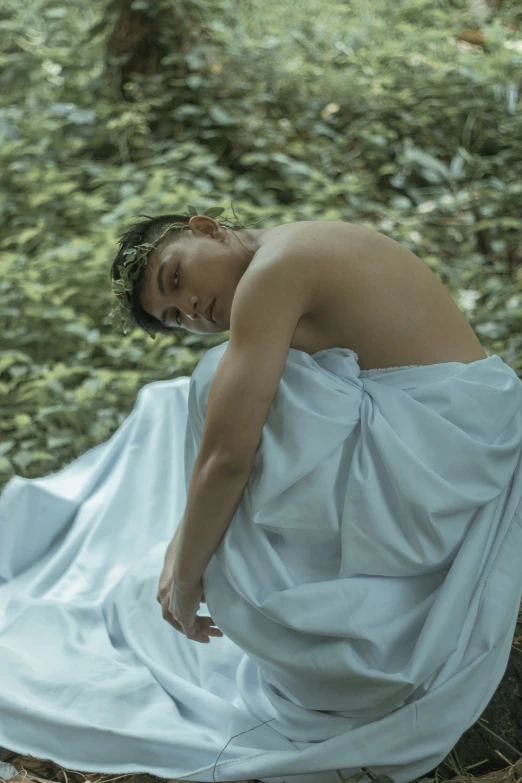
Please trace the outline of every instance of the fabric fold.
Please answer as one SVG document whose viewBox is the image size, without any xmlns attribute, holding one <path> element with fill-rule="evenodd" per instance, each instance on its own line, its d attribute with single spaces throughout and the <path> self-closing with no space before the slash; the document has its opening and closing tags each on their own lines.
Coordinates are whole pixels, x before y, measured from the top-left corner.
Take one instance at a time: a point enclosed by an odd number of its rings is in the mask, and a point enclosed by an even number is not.
<svg viewBox="0 0 522 783">
<path fill-rule="evenodd" d="M 165 550 L 181 518 L 203 431 L 209 389 L 228 342 L 207 351 L 191 377 L 149 384 L 140 391 L 133 411 L 113 437 L 54 474 L 38 479 L 12 478 L 0 498 L 0 671 L 10 673 L 0 692 L 0 745 L 84 771 L 115 773 L 141 772 L 196 781 L 258 779 L 271 783 L 336 783 L 364 766 L 405 783 L 435 768 L 485 707 L 505 672 L 522 591 L 522 385 L 515 372 L 496 355 L 480 361 L 361 371 L 355 351 L 335 347 L 312 355 L 291 349 L 263 431 L 250 476 L 237 511 L 203 578 L 209 613 L 226 636 L 203 646 L 188 640 L 163 620 L 156 595 Z"/>
</svg>

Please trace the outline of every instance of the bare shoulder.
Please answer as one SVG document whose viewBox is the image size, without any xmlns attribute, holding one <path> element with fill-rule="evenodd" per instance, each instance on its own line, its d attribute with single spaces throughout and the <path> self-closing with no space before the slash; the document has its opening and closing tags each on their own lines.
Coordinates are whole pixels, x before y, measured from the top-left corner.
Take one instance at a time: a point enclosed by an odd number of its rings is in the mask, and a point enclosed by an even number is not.
<svg viewBox="0 0 522 783">
<path fill-rule="evenodd" d="M 380 236 L 379 232 L 359 225 L 343 221 L 315 220 L 317 221 L 297 221 L 279 225 L 266 230 L 263 239 L 263 246 L 274 246 L 282 247 L 298 246 L 311 240 L 322 240 L 333 242 L 359 238 L 368 239 L 372 236 Z"/>
<path fill-rule="evenodd" d="M 375 230 L 343 221 L 300 221 L 275 227 L 267 231 L 248 271 L 266 278 L 267 296 L 272 285 L 279 287 L 278 278 L 287 275 L 286 286 L 294 282 L 306 307 L 293 335 L 292 346 L 310 353 L 332 347 L 347 347 L 357 352 L 362 369 L 393 366 L 418 365 L 449 361 L 474 361 L 485 356 L 484 350 L 466 319 L 434 272 L 416 255 L 398 242 Z"/>
<path fill-rule="evenodd" d="M 340 221 L 298 221 L 270 228 L 263 237 L 263 243 L 253 258 L 248 272 L 256 277 L 270 276 L 275 282 L 289 273 L 294 275 L 295 285 L 304 288 L 308 292 L 309 312 L 321 306 L 328 298 L 342 278 L 344 291 L 349 280 L 344 274 L 351 260 L 360 259 L 367 253 L 368 247 L 382 236 L 378 232 L 353 224 Z"/>
<path fill-rule="evenodd" d="M 233 301 L 231 315 L 231 332 L 235 323 L 236 327 L 243 326 L 247 323 L 255 325 L 257 315 L 261 324 L 266 324 L 268 320 L 275 321 L 282 317 L 291 319 L 292 334 L 300 318 L 314 308 L 314 288 L 309 263 L 310 255 L 304 252 L 305 245 L 297 238 L 293 242 L 291 232 L 284 230 L 273 234 L 262 243 L 240 281 Z M 286 228 L 300 224 L 288 224 L 269 231 Z"/>
<path fill-rule="evenodd" d="M 284 263 L 298 263 L 309 269 L 310 273 L 319 275 L 327 269 L 331 274 L 338 265 L 346 267 L 347 263 L 355 263 L 364 261 L 375 246 L 394 246 L 397 252 L 409 252 L 395 241 L 376 231 L 359 225 L 341 221 L 323 221 L 300 221 L 281 225 L 268 230 L 264 236 L 262 245 L 254 257 L 253 266 L 269 263 L 275 266 Z"/>
<path fill-rule="evenodd" d="M 342 221 L 325 221 L 299 221 L 281 225 L 267 230 L 263 237 L 263 243 L 255 257 L 259 256 L 260 260 L 269 257 L 275 260 L 279 258 L 289 259 L 296 258 L 346 259 L 350 254 L 356 254 L 373 242 L 381 240 L 393 242 L 373 229 Z"/>
</svg>

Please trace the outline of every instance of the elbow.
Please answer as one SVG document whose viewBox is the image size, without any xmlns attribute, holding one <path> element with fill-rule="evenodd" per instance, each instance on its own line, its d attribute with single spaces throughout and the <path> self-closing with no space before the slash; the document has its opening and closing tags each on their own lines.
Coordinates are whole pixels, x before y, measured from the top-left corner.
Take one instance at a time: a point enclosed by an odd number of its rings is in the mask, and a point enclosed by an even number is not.
<svg viewBox="0 0 522 783">
<path fill-rule="evenodd" d="M 235 475 L 245 477 L 245 484 L 251 472 L 253 465 L 255 454 L 250 456 L 233 454 L 229 452 L 217 451 L 213 451 L 205 457 L 201 455 L 203 462 L 216 470 L 228 475 Z"/>
<path fill-rule="evenodd" d="M 198 458 L 203 464 L 212 465 L 224 472 L 249 476 L 253 467 L 256 454 L 261 444 L 262 438 L 261 432 L 256 445 L 251 437 L 247 443 L 245 439 L 230 437 L 225 444 L 222 437 L 218 440 L 207 438 L 204 433 L 200 446 Z"/>
<path fill-rule="evenodd" d="M 257 444 L 253 449 L 251 444 L 247 450 L 238 451 L 234 452 L 226 451 L 219 456 L 215 455 L 217 459 L 222 461 L 224 468 L 234 473 L 245 474 L 249 476 L 252 470 L 256 454 L 261 444 L 262 438 L 262 433 Z"/>
</svg>

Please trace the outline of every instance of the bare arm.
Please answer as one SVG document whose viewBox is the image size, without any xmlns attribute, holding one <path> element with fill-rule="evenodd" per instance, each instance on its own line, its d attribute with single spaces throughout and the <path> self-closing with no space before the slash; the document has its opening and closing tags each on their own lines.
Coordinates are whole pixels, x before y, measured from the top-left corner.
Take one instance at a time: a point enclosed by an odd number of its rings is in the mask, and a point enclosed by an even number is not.
<svg viewBox="0 0 522 783">
<path fill-rule="evenodd" d="M 252 271 L 237 290 L 231 315 L 231 335 L 229 344 L 218 366 L 211 384 L 202 439 L 189 487 L 186 508 L 176 536 L 178 540 L 175 573 L 180 583 L 194 584 L 200 579 L 235 514 L 250 474 L 265 422 L 281 378 L 297 323 L 306 310 L 310 298 L 305 285 L 289 264 L 282 263 Z"/>
</svg>

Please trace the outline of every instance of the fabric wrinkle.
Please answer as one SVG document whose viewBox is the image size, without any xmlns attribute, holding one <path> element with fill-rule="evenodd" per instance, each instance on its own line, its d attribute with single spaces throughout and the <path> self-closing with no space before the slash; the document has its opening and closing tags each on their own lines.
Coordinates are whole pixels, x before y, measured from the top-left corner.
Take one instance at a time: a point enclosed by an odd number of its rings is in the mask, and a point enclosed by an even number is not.
<svg viewBox="0 0 522 783">
<path fill-rule="evenodd" d="M 310 354 L 291 348 L 241 502 L 203 577 L 208 612 L 225 635 L 205 646 L 192 642 L 165 622 L 155 596 L 165 550 L 180 521 L 201 439 L 211 381 L 228 343 L 208 349 L 191 376 L 149 384 L 140 391 L 133 410 L 115 435 L 54 474 L 38 479 L 12 478 L 0 497 L 0 668 L 13 674 L 0 690 L 0 746 L 54 761 L 67 768 L 108 773 L 148 772 L 161 777 L 203 781 L 242 779 L 276 783 L 338 783 L 337 769 L 347 777 L 365 767 L 393 776 L 395 783 L 405 783 L 434 769 L 483 710 L 505 671 L 522 592 L 522 385 L 515 372 L 496 355 L 468 364 L 454 362 L 361 370 L 356 351 L 338 347 Z"/>
</svg>

